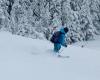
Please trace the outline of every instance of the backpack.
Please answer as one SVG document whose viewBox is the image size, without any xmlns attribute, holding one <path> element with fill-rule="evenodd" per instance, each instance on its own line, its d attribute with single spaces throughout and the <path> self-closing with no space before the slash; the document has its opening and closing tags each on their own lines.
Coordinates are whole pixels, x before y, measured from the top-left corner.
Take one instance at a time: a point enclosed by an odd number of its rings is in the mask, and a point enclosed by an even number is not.
<svg viewBox="0 0 100 80">
<path fill-rule="evenodd" d="M 52 43 L 58 43 L 58 40 L 61 33 L 60 31 L 56 31 L 56 33 L 55 31 L 50 40 Z"/>
</svg>

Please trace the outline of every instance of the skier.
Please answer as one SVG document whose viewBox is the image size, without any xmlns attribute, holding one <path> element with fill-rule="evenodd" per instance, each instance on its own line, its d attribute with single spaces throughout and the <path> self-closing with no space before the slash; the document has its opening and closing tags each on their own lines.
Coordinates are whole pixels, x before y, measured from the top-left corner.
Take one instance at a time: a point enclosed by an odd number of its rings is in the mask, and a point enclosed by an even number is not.
<svg viewBox="0 0 100 80">
<path fill-rule="evenodd" d="M 64 29 L 64 27 L 60 29 L 59 33 L 60 34 L 54 37 L 54 39 L 55 37 L 57 41 L 52 43 L 54 43 L 54 52 L 59 53 L 59 51 L 61 48 L 61 46 L 67 47 L 67 44 L 65 42 L 65 35 L 68 31 L 68 28 L 66 26 Z M 55 33 L 56 33 L 56 32 L 55 31 Z"/>
</svg>

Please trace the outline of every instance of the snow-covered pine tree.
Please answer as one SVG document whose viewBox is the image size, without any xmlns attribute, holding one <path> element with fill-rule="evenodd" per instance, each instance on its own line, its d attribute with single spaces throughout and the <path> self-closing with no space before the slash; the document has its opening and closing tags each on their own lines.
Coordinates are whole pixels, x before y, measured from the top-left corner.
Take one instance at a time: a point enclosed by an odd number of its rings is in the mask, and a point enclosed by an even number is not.
<svg viewBox="0 0 100 80">
<path fill-rule="evenodd" d="M 0 29 L 9 31 L 13 33 L 14 34 L 20 35 L 33 38 L 44 38 L 43 34 L 48 36 L 46 33 L 46 32 L 48 29 L 52 30 L 52 28 L 56 26 L 56 27 L 60 28 L 63 22 L 67 27 L 68 27 L 70 31 L 69 30 L 68 37 L 68 41 L 71 43 L 84 40 L 89 40 L 94 38 L 94 36 L 100 34 L 100 0 L 0 0 Z M 50 34 L 52 33 L 47 33 Z"/>
</svg>

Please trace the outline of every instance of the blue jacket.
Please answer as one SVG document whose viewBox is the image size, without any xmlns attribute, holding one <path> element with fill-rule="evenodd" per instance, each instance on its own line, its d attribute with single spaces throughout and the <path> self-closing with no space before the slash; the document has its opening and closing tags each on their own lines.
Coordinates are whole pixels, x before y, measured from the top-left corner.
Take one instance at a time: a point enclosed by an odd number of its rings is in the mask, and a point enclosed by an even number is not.
<svg viewBox="0 0 100 80">
<path fill-rule="evenodd" d="M 58 43 L 61 43 L 59 44 L 64 45 L 65 41 L 65 34 L 66 34 L 64 30 L 65 29 L 61 29 L 60 31 L 61 33 L 58 39 Z"/>
</svg>

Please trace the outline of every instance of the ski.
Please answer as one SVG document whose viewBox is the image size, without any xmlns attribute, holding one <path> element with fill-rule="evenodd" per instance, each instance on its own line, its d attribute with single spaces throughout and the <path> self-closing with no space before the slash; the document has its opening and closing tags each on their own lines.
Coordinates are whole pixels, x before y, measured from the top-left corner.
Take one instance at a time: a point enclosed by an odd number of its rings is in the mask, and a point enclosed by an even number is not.
<svg viewBox="0 0 100 80">
<path fill-rule="evenodd" d="M 59 58 L 70 58 L 70 56 L 68 56 L 58 55 Z"/>
</svg>

